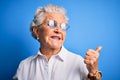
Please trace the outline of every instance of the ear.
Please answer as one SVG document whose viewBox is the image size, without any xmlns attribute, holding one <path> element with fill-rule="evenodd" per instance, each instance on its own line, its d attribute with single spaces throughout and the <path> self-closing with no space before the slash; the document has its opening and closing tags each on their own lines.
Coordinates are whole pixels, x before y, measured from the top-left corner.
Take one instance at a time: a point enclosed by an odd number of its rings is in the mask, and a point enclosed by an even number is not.
<svg viewBox="0 0 120 80">
<path fill-rule="evenodd" d="M 33 33 L 37 39 L 41 38 L 39 36 L 39 29 L 36 25 L 34 28 L 33 26 Z"/>
</svg>

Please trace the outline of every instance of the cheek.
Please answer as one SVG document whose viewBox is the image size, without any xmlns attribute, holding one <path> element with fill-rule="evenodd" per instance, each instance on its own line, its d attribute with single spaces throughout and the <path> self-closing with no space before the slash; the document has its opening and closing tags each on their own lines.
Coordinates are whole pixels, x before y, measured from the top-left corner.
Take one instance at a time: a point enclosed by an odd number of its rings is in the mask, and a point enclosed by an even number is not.
<svg viewBox="0 0 120 80">
<path fill-rule="evenodd" d="M 45 27 L 43 26 L 39 31 L 39 35 L 42 37 L 47 36 L 49 34 L 49 30 Z"/>
<path fill-rule="evenodd" d="M 40 38 L 42 42 L 48 42 L 49 41 L 49 37 L 51 33 L 50 30 L 45 30 L 43 29 L 40 33 Z"/>
<path fill-rule="evenodd" d="M 63 38 L 65 41 L 66 36 L 66 32 L 64 32 L 63 34 Z"/>
<path fill-rule="evenodd" d="M 49 33 L 47 32 L 41 32 L 40 35 L 41 40 L 42 39 L 46 39 L 47 38 Z"/>
</svg>

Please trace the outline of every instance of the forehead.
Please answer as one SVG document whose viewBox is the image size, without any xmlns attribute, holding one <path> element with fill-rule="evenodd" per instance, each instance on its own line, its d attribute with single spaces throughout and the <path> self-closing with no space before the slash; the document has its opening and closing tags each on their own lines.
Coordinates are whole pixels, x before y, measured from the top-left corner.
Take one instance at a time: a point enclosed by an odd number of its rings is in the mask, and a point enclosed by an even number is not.
<svg viewBox="0 0 120 80">
<path fill-rule="evenodd" d="M 54 20 L 60 23 L 67 23 L 67 20 L 66 20 L 64 15 L 59 13 L 55 13 L 49 12 L 48 14 L 48 12 L 45 14 L 46 18 L 45 20 L 47 21 L 50 20 Z"/>
</svg>

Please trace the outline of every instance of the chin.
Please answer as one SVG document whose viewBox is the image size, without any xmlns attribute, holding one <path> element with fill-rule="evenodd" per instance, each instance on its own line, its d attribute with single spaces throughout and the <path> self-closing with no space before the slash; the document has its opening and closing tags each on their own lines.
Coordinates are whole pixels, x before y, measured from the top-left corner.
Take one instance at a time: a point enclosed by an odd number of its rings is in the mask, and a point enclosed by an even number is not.
<svg viewBox="0 0 120 80">
<path fill-rule="evenodd" d="M 63 46 L 61 45 L 55 45 L 51 46 L 53 49 L 59 49 Z"/>
</svg>

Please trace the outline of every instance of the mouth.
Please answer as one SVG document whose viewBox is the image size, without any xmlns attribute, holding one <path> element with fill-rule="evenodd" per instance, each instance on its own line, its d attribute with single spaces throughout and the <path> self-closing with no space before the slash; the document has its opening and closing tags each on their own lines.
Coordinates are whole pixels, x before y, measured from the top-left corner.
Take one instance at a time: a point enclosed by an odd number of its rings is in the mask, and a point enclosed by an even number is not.
<svg viewBox="0 0 120 80">
<path fill-rule="evenodd" d="M 51 38 L 58 41 L 59 40 L 60 40 L 62 39 L 58 36 L 51 36 Z"/>
</svg>

